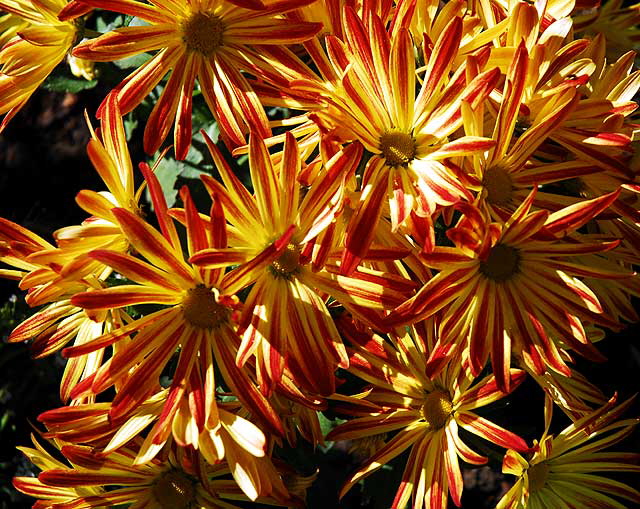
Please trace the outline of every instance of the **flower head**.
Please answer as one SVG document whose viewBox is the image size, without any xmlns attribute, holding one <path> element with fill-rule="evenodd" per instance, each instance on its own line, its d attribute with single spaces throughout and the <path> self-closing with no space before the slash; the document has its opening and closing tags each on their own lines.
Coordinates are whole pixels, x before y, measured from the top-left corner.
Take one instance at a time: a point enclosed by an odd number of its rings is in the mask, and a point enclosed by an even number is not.
<svg viewBox="0 0 640 509">
<path fill-rule="evenodd" d="M 7 34 L 0 36 L 0 41 L 6 41 L 0 50 L 0 115 L 5 115 L 0 126 L 1 132 L 8 123 L 26 103 L 32 94 L 63 59 L 77 41 L 80 26 L 72 21 L 60 21 L 58 17 L 65 11 L 68 4 L 67 0 L 52 0 L 45 2 L 35 2 L 23 0 L 2 0 L 0 4 L 0 10 L 10 13 L 14 18 L 6 26 Z M 9 33 L 15 33 L 15 37 L 7 38 Z M 81 10 L 77 15 L 86 13 Z M 3 18 L 4 23 L 10 20 Z"/>
<path fill-rule="evenodd" d="M 425 361 L 435 342 L 435 328 L 433 324 L 413 329 L 401 336 L 391 335 L 391 342 L 371 333 L 358 331 L 349 320 L 342 320 L 341 330 L 355 346 L 349 370 L 373 385 L 371 390 L 361 396 L 345 399 L 347 412 L 357 417 L 335 428 L 328 436 L 329 440 L 361 438 L 395 431 L 399 431 L 351 476 L 342 489 L 342 495 L 359 480 L 373 472 L 408 448 L 412 449 L 392 509 L 405 508 L 411 497 L 415 509 L 425 506 L 435 509 L 446 509 L 448 493 L 459 507 L 463 483 L 458 458 L 472 464 L 483 464 L 487 459 L 468 448 L 459 435 L 459 427 L 500 446 L 526 450 L 527 446 L 521 438 L 476 414 L 475 409 L 500 399 L 506 395 L 497 387 L 495 378 L 491 375 L 474 384 L 474 378 L 457 363 L 450 363 L 438 376 L 431 379 L 426 376 Z M 525 379 L 523 371 L 513 370 L 508 375 L 513 378 L 511 386 L 514 388 Z"/>
<path fill-rule="evenodd" d="M 513 343 L 532 370 L 541 375 L 547 367 L 569 376 L 570 371 L 560 353 L 561 348 L 568 347 L 588 357 L 600 357 L 587 338 L 581 321 L 604 325 L 616 329 L 617 323 L 605 315 L 596 295 L 580 278 L 586 276 L 605 279 L 627 278 L 630 273 L 602 271 L 595 267 L 575 263 L 572 258 L 582 255 L 602 252 L 617 247 L 618 241 L 604 242 L 598 236 L 591 241 L 586 234 L 578 240 L 565 237 L 607 208 L 616 199 L 617 193 L 582 202 L 550 214 L 543 210 L 531 212 L 535 189 L 504 223 L 490 223 L 487 214 L 470 205 L 459 206 L 465 215 L 455 227 L 446 232 L 456 247 L 436 247 L 432 253 L 422 253 L 421 258 L 428 266 L 440 270 L 414 297 L 394 310 L 386 319 L 388 325 L 398 325 L 427 318 L 442 310 L 443 316 L 439 332 L 442 344 L 432 353 L 435 359 L 443 352 L 468 347 L 472 374 L 479 374 L 491 354 L 494 372 L 501 387 L 506 387 Z"/>
<path fill-rule="evenodd" d="M 601 475 L 597 472 L 625 472 L 640 473 L 640 454 L 602 451 L 629 436 L 638 424 L 638 419 L 615 420 L 630 406 L 631 399 L 617 406 L 615 397 L 591 414 L 579 419 L 556 436 L 548 434 L 551 416 L 551 403 L 548 398 L 545 408 L 545 418 L 546 430 L 536 447 L 536 452 L 527 460 L 518 452 L 509 449 L 503 461 L 503 472 L 517 476 L 516 483 L 497 505 L 497 509 L 545 509 L 551 507 L 572 507 L 625 508 L 617 499 L 623 499 L 636 504 L 640 503 L 640 492 L 628 485 Z"/>
<path fill-rule="evenodd" d="M 196 80 L 210 109 L 220 126 L 223 138 L 232 146 L 244 144 L 248 126 L 266 137 L 270 132 L 266 115 L 249 82 L 239 70 L 248 70 L 271 81 L 286 82 L 282 74 L 287 69 L 287 62 L 264 57 L 252 46 L 293 44 L 309 39 L 321 29 L 320 24 L 286 21 L 281 14 L 310 2 L 305 0 L 283 2 L 252 0 L 199 0 L 192 2 L 177 2 L 161 0 L 146 4 L 132 0 L 108 2 L 97 0 L 81 0 L 84 4 L 138 17 L 148 23 L 144 26 L 124 27 L 79 45 L 73 55 L 96 61 L 112 61 L 138 54 L 157 50 L 154 56 L 128 77 L 114 90 L 124 114 L 133 110 L 157 85 L 164 76 L 171 72 L 161 97 L 155 105 L 145 128 L 144 145 L 147 153 L 154 153 L 164 141 L 175 121 L 174 134 L 176 157 L 184 160 L 191 144 L 192 130 L 192 98 Z M 291 58 L 285 50 L 282 59 Z"/>
<path fill-rule="evenodd" d="M 214 268 L 231 253 L 243 260 L 260 252 L 275 239 L 281 238 L 287 231 L 291 233 L 285 247 L 270 259 L 268 266 L 257 265 L 246 273 L 245 285 L 255 282 L 248 295 L 240 321 L 243 339 L 237 359 L 241 365 L 255 354 L 257 375 L 263 391 L 270 393 L 282 377 L 285 367 L 290 370 L 295 381 L 310 392 L 329 395 L 335 391 L 334 372 L 337 366 L 347 367 L 348 361 L 344 347 L 326 303 L 326 295 L 330 295 L 343 305 L 356 310 L 360 308 L 383 309 L 414 285 L 410 282 L 397 277 L 385 278 L 380 272 L 363 270 L 352 277 L 339 276 L 337 267 L 313 267 L 314 244 L 316 237 L 332 223 L 341 208 L 345 179 L 354 171 L 361 152 L 360 146 L 355 143 L 334 155 L 303 196 L 298 178 L 302 164 L 295 139 L 288 134 L 280 164 L 275 167 L 262 139 L 252 135 L 250 140 L 249 163 L 255 194 L 251 194 L 234 174 L 216 147 L 210 142 L 210 148 L 224 185 L 209 177 L 202 177 L 214 200 L 221 202 L 230 224 L 229 249 L 205 249 L 190 259 L 195 265 Z"/>
<path fill-rule="evenodd" d="M 55 459 L 34 439 L 36 449 L 20 448 L 42 471 L 37 478 L 21 477 L 13 478 L 14 486 L 20 491 L 39 499 L 35 507 L 55 507 L 61 509 L 85 509 L 133 504 L 141 505 L 150 509 L 209 509 L 215 507 L 238 509 L 250 501 L 229 477 L 230 467 L 225 461 L 214 465 L 207 464 L 196 451 L 174 447 L 166 447 L 161 456 L 143 465 L 134 465 L 133 461 L 138 451 L 138 445 L 125 446 L 116 452 L 104 454 L 88 446 L 68 445 L 54 443 L 68 462 L 64 463 Z M 258 501 L 271 505 L 288 505 L 286 490 L 274 494 L 279 500 L 265 496 Z"/>
</svg>

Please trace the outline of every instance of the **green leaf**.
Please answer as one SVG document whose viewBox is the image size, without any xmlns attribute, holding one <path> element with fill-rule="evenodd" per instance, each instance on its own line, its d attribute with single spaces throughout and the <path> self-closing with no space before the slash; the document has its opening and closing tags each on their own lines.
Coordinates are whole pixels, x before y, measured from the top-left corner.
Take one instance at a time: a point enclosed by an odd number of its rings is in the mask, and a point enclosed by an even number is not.
<svg viewBox="0 0 640 509">
<path fill-rule="evenodd" d="M 99 15 L 96 20 L 96 29 L 98 32 L 105 33 L 110 31 L 116 28 L 124 26 L 124 18 L 122 15 L 118 15 L 113 19 L 106 19 L 112 17 L 112 13 L 101 11 Z"/>
<path fill-rule="evenodd" d="M 134 130 L 138 127 L 139 123 L 137 117 L 130 113 L 123 117 L 123 122 L 127 141 L 130 141 Z"/>
<path fill-rule="evenodd" d="M 166 157 L 158 164 L 155 174 L 160 184 L 168 206 L 172 207 L 176 202 L 178 192 L 175 185 L 177 179 L 182 170 L 182 163 L 179 162 L 172 158 Z M 150 202 L 150 196 L 147 189 L 146 194 L 147 201 Z"/>
<path fill-rule="evenodd" d="M 114 61 L 114 63 L 118 68 L 122 69 L 139 68 L 151 58 L 151 55 L 148 53 L 142 53 L 135 55 L 119 60 Z"/>
<path fill-rule="evenodd" d="M 325 436 L 330 432 L 337 426 L 345 422 L 345 419 L 338 418 L 330 419 L 322 412 L 318 412 L 318 417 L 320 425 L 321 430 L 324 436 Z"/>
<path fill-rule="evenodd" d="M 51 74 L 46 80 L 43 85 L 44 89 L 55 92 L 77 93 L 83 90 L 92 89 L 98 84 L 97 80 L 88 81 L 83 79 L 77 79 L 70 76 L 58 74 Z"/>
</svg>

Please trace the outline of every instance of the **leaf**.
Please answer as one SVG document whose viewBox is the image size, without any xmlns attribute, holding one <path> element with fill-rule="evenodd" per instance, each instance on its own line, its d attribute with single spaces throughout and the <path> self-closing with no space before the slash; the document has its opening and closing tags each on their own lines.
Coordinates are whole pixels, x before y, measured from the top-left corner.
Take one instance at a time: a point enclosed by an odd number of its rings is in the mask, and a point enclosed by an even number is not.
<svg viewBox="0 0 640 509">
<path fill-rule="evenodd" d="M 61 74 L 53 73 L 44 81 L 43 88 L 50 91 L 57 92 L 73 93 L 74 94 L 84 90 L 92 89 L 98 84 L 98 80 L 93 80 L 89 81 L 82 79 L 77 79 L 71 76 Z"/>
<path fill-rule="evenodd" d="M 147 53 L 142 53 L 135 55 L 119 60 L 114 61 L 114 63 L 118 68 L 122 69 L 139 68 L 151 58 L 151 54 Z"/>
<path fill-rule="evenodd" d="M 96 20 L 96 29 L 98 32 L 105 33 L 110 31 L 116 28 L 124 26 L 124 17 L 121 15 L 117 15 L 113 17 L 114 13 L 100 11 L 100 13 Z"/>
</svg>

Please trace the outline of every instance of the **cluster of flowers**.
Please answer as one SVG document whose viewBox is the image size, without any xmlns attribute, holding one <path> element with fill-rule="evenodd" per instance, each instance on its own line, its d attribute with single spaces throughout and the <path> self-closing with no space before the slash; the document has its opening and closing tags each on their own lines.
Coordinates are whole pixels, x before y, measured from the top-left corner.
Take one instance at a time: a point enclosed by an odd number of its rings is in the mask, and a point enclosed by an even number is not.
<svg viewBox="0 0 640 509">
<path fill-rule="evenodd" d="M 38 478 L 16 477 L 15 488 L 39 499 L 34 508 L 81 509 L 129 504 L 137 509 L 245 508 L 243 501 L 298 508 L 310 482 L 272 455 L 278 443 L 371 438 L 371 456 L 345 483 L 343 492 L 409 448 L 409 458 L 392 507 L 445 509 L 449 496 L 459 507 L 463 487 L 460 460 L 477 466 L 488 461 L 461 440 L 460 428 L 505 449 L 503 470 L 518 477 L 497 508 L 625 508 L 619 499 L 640 503 L 640 491 L 597 472 L 640 472 L 640 454 L 600 452 L 630 435 L 639 420 L 619 418 L 632 402 L 611 400 L 573 368 L 574 355 L 603 360 L 594 343 L 624 323 L 640 321 L 631 301 L 640 291 L 633 265 L 640 260 L 640 187 L 632 115 L 640 80 L 632 52 L 620 54 L 639 38 L 640 9 L 595 1 L 385 0 L 1 0 L 0 105 L 4 127 L 58 63 L 70 57 L 75 72 L 91 78 L 91 62 L 110 62 L 150 51 L 153 55 L 108 95 L 99 110 L 100 128 L 92 130 L 87 152 L 107 191 L 80 190 L 76 200 L 89 216 L 82 224 L 57 230 L 54 245 L 8 220 L 0 219 L 0 276 L 17 279 L 29 305 L 42 308 L 12 331 L 10 342 L 30 341 L 36 358 L 61 351 L 67 362 L 59 393 L 66 406 L 41 414 L 47 440 L 61 450 L 60 460 L 39 443 L 23 450 L 42 471 Z M 161 148 L 173 125 L 175 158 L 184 160 L 191 144 L 194 87 L 200 91 L 218 125 L 222 142 L 237 155 L 248 153 L 251 187 L 245 186 L 217 145 L 205 136 L 219 178 L 201 178 L 212 199 L 208 214 L 198 210 L 187 187 L 180 189 L 181 208 L 169 208 L 152 167 L 140 162 L 141 187 L 128 151 L 122 115 L 135 109 L 168 74 L 163 90 L 146 123 L 143 147 L 151 155 Z M 534 445 L 477 414 L 475 410 L 508 395 L 529 376 L 546 392 L 545 433 Z M 141 21 L 82 41 L 94 9 L 109 10 Z M 317 416 L 329 403 L 352 418 L 323 438 Z M 338 394 L 337 368 L 349 371 L 371 385 L 359 395 Z M 574 422 L 555 437 L 548 430 L 554 405 Z M 296 109 L 300 115 L 269 121 L 265 107 Z M 140 199 L 146 188 L 154 214 L 141 212 Z"/>
</svg>

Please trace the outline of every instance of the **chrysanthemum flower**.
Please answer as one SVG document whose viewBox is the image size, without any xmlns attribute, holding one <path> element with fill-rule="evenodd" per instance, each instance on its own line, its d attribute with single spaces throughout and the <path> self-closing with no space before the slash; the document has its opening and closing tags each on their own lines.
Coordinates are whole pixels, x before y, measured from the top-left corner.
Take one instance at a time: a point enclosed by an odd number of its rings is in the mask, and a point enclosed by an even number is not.
<svg viewBox="0 0 640 509">
<path fill-rule="evenodd" d="M 40 253 L 57 251 L 52 245 L 31 231 L 0 217 L 0 260 L 14 269 L 0 269 L 0 276 L 19 280 L 21 289 L 29 290 L 25 300 L 32 307 L 48 304 L 22 322 L 11 333 L 7 341 L 12 342 L 31 341 L 30 350 L 34 358 L 40 358 L 57 352 L 70 343 L 77 345 L 83 344 L 122 324 L 127 315 L 121 310 L 109 311 L 90 317 L 80 308 L 71 304 L 71 295 L 91 289 L 102 288 L 100 280 L 82 281 L 64 278 L 60 273 L 61 267 L 72 262 L 75 255 L 61 252 L 46 265 L 33 261 Z M 71 399 L 71 390 L 79 382 L 95 372 L 102 363 L 105 349 L 99 349 L 87 357 L 68 360 L 61 380 L 60 395 L 62 402 Z"/>
<path fill-rule="evenodd" d="M 327 46 L 334 75 L 339 76 L 339 87 L 326 87 L 320 82 L 294 82 L 299 88 L 319 92 L 328 106 L 314 113 L 326 134 L 342 142 L 358 140 L 371 155 L 363 175 L 361 200 L 349 226 L 341 269 L 344 274 L 350 274 L 367 252 L 386 200 L 394 231 L 414 209 L 422 215 L 431 216 L 437 208 L 472 198 L 464 183 L 464 176 L 443 161 L 447 158 L 488 149 L 494 142 L 483 138 L 465 137 L 451 140 L 447 138 L 462 125 L 461 106 L 463 102 L 475 109 L 491 92 L 499 77 L 498 69 L 482 73 L 467 85 L 463 66 L 453 67 L 462 36 L 462 22 L 460 18 L 453 18 L 430 52 L 425 53 L 426 70 L 419 92 L 416 96 L 416 62 L 413 42 L 407 28 L 400 27 L 391 35 L 374 13 L 366 24 L 348 7 L 345 12 L 345 42 L 333 37 L 327 37 Z"/>
<path fill-rule="evenodd" d="M 156 86 L 165 75 L 171 73 L 161 97 L 155 105 L 145 128 L 144 145 L 147 153 L 154 153 L 166 138 L 175 119 L 174 138 L 176 158 L 185 159 L 192 139 L 192 97 L 196 79 L 211 111 L 218 122 L 224 140 L 232 146 L 244 144 L 249 127 L 264 136 L 270 135 L 267 117 L 249 82 L 240 71 L 247 70 L 271 81 L 287 83 L 281 73 L 287 69 L 289 55 L 284 49 L 279 52 L 280 61 L 264 58 L 253 45 L 281 45 L 298 43 L 310 38 L 320 30 L 321 25 L 316 23 L 293 23 L 283 18 L 281 14 L 306 4 L 312 0 L 292 0 L 281 2 L 270 0 L 199 0 L 192 2 L 179 2 L 159 0 L 146 4 L 132 0 L 123 1 L 81 0 L 84 4 L 138 17 L 148 23 L 144 26 L 123 27 L 80 45 L 72 52 L 76 56 L 97 61 L 112 61 L 147 52 L 158 50 L 152 58 L 129 76 L 115 91 L 123 113 L 133 110 Z"/>
<path fill-rule="evenodd" d="M 583 375 L 571 367 L 570 376 L 566 376 L 551 369 L 547 369 L 541 374 L 534 372 L 526 363 L 521 361 L 521 357 L 516 351 L 515 356 L 518 366 L 522 367 L 553 401 L 571 420 L 575 421 L 594 412 L 594 407 L 604 405 L 607 400 L 601 390 L 593 384 Z M 595 327 L 586 328 L 590 340 L 594 341 L 593 331 Z M 566 352 L 560 352 L 569 360 L 571 360 Z"/>
<path fill-rule="evenodd" d="M 0 10 L 12 14 L 22 21 L 16 35 L 0 49 L 0 115 L 5 115 L 0 126 L 0 133 L 51 72 L 65 57 L 77 41 L 79 26 L 72 21 L 59 21 L 58 16 L 65 11 L 68 4 L 67 0 L 52 0 L 45 2 L 36 2 L 25 0 L 1 0 Z M 80 9 L 75 15 L 84 14 Z"/>
<path fill-rule="evenodd" d="M 574 88 L 566 88 L 547 100 L 542 108 L 528 121 L 526 130 L 520 131 L 518 122 L 522 120 L 521 109 L 524 105 L 526 88 L 528 84 L 528 69 L 529 55 L 525 44 L 520 43 L 506 76 L 502 97 L 491 136 L 496 144 L 489 150 L 464 159 L 463 165 L 478 181 L 484 203 L 493 211 L 494 206 L 512 212 L 524 200 L 534 185 L 540 185 L 590 174 L 598 170 L 591 162 L 577 160 L 554 163 L 534 159 L 539 146 L 563 123 L 576 106 L 579 96 Z M 463 115 L 465 132 L 475 136 L 483 136 L 486 123 L 485 118 L 486 110 L 481 106 L 474 112 L 466 108 Z M 493 212 L 494 217 L 499 217 L 499 213 Z"/>
<path fill-rule="evenodd" d="M 0 48 L 4 46 L 8 41 L 14 38 L 19 30 L 28 26 L 28 22 L 24 19 L 13 14 L 5 14 L 0 17 Z"/>
<path fill-rule="evenodd" d="M 497 509 L 593 508 L 607 508 L 626 509 L 619 499 L 632 502 L 635 506 L 640 503 L 640 492 L 625 483 L 605 477 L 600 472 L 623 472 L 640 473 L 640 454 L 602 451 L 629 436 L 638 424 L 639 419 L 628 419 L 614 422 L 630 406 L 631 399 L 615 407 L 614 398 L 598 410 L 573 423 L 556 436 L 548 434 L 551 416 L 551 405 L 548 399 L 545 409 L 546 430 L 536 447 L 536 451 L 528 460 L 516 451 L 508 450 L 503 462 L 503 472 L 517 476 L 516 483 L 498 503 Z"/>
<path fill-rule="evenodd" d="M 436 247 L 433 252 L 420 255 L 426 265 L 440 271 L 416 295 L 396 309 L 387 318 L 387 324 L 394 326 L 421 320 L 443 309 L 444 316 L 439 329 L 440 347 L 469 348 L 471 373 L 478 375 L 491 354 L 493 369 L 500 387 L 507 387 L 512 344 L 522 353 L 523 359 L 534 372 L 541 374 L 548 367 L 569 376 L 570 372 L 558 350 L 566 346 L 588 357 L 597 358 L 601 357 L 588 340 L 583 327 L 583 321 L 602 325 L 615 329 L 619 324 L 604 314 L 597 297 L 580 278 L 585 277 L 623 279 L 632 276 L 627 272 L 611 272 L 575 262 L 575 256 L 602 252 L 617 246 L 618 241 L 604 242 L 598 237 L 591 240 L 587 234 L 579 241 L 563 238 L 606 209 L 618 197 L 616 192 L 568 207 L 551 214 L 546 211 L 529 212 L 536 193 L 535 188 L 505 223 L 490 223 L 487 215 L 468 203 L 459 206 L 465 215 L 456 227 L 446 232 L 456 247 Z"/>
<path fill-rule="evenodd" d="M 171 433 L 184 398 L 192 401 L 198 430 L 216 428 L 219 415 L 217 410 L 215 370 L 219 369 L 228 387 L 254 412 L 260 415 L 277 430 L 280 426 L 277 416 L 246 374 L 237 368 L 234 361 L 240 341 L 233 318 L 240 304 L 234 293 L 247 285 L 246 274 L 256 267 L 265 266 L 287 246 L 288 238 L 270 244 L 261 252 L 247 259 L 245 264 L 226 274 L 222 268 L 206 269 L 189 265 L 185 260 L 173 219 L 168 216 L 166 203 L 158 181 L 147 166 L 142 165 L 162 234 L 139 217 L 122 208 L 112 208 L 112 213 L 132 247 L 148 261 L 143 261 L 130 255 L 106 250 L 97 250 L 90 253 L 91 257 L 106 264 L 136 284 L 128 284 L 77 294 L 71 301 L 91 313 L 141 304 L 160 304 L 162 308 L 146 315 L 113 332 L 80 346 L 66 349 L 63 353 L 68 357 L 78 357 L 112 344 L 126 345 L 104 364 L 97 373 L 74 388 L 74 395 L 97 394 L 114 385 L 119 389 L 109 414 L 114 419 L 125 416 L 158 390 L 160 375 L 179 348 L 177 363 L 168 396 L 151 440 L 156 444 L 164 442 Z M 188 245 L 190 254 L 212 246 L 226 246 L 226 227 L 224 217 L 215 205 L 211 223 L 205 223 L 198 214 L 186 188 L 182 194 L 186 209 Z M 238 263 L 237 257 L 226 257 L 223 267 Z M 135 342 L 129 343 L 127 338 L 135 333 Z"/>
<path fill-rule="evenodd" d="M 425 362 L 435 342 L 433 322 L 424 330 L 413 328 L 402 336 L 392 336 L 392 343 L 374 334 L 359 331 L 348 321 L 341 321 L 341 330 L 355 347 L 351 360 L 350 371 L 372 384 L 372 389 L 361 398 L 352 398 L 347 404 L 348 411 L 358 417 L 337 427 L 327 436 L 327 440 L 356 439 L 396 431 L 400 431 L 362 465 L 349 479 L 341 490 L 342 495 L 361 479 L 373 472 L 409 448 L 411 452 L 392 509 L 404 509 L 412 498 L 412 508 L 446 509 L 448 493 L 456 505 L 460 506 L 463 481 L 458 458 L 472 464 L 483 464 L 487 459 L 470 449 L 462 440 L 459 434 L 461 428 L 502 447 L 526 450 L 528 446 L 521 438 L 476 414 L 474 410 L 500 399 L 507 394 L 498 389 L 493 375 L 474 384 L 474 379 L 460 362 L 450 363 L 433 380 L 425 375 Z M 511 387 L 514 388 L 524 380 L 524 371 L 510 370 Z"/>
<path fill-rule="evenodd" d="M 238 354 L 238 363 L 242 365 L 255 354 L 258 380 L 263 391 L 270 394 L 287 366 L 297 384 L 311 392 L 329 396 L 335 389 L 334 372 L 337 366 L 348 367 L 346 352 L 325 301 L 328 294 L 346 307 L 363 307 L 376 310 L 385 309 L 413 285 L 410 281 L 363 269 L 352 277 L 339 276 L 335 267 L 330 271 L 312 267 L 314 238 L 329 226 L 340 209 L 345 178 L 354 171 L 361 153 L 361 146 L 353 144 L 331 158 L 320 177 L 311 183 L 308 191 L 303 197 L 298 179 L 301 162 L 294 136 L 288 134 L 279 168 L 274 167 L 263 140 L 256 136 L 250 138 L 249 167 L 255 192 L 252 196 L 235 175 L 213 143 L 208 143 L 224 185 L 205 175 L 202 179 L 215 200 L 221 202 L 230 224 L 229 249 L 206 249 L 191 258 L 192 263 L 205 267 L 215 267 L 233 251 L 240 261 L 256 255 L 294 224 L 295 230 L 284 251 L 266 267 L 256 267 L 248 277 L 255 283 L 248 294 L 240 323 L 244 338 Z"/>
<path fill-rule="evenodd" d="M 209 509 L 213 508 L 238 509 L 250 501 L 240 490 L 235 482 L 228 478 L 230 471 L 229 466 L 224 462 L 214 465 L 207 464 L 196 451 L 176 448 L 167 448 L 162 456 L 144 465 L 132 465 L 138 448 L 135 444 L 105 455 L 87 446 L 63 445 L 59 449 L 70 465 L 65 464 L 55 459 L 34 440 L 37 449 L 20 448 L 42 471 L 38 478 L 17 477 L 12 481 L 18 490 L 39 500 L 34 507 L 54 507 L 58 509 L 87 509 L 131 504 L 149 509 Z M 286 506 L 288 497 L 280 480 L 280 491 L 274 493 L 275 498 L 267 497 L 259 498 L 258 502 L 278 506 Z"/>
<path fill-rule="evenodd" d="M 164 389 L 150 397 L 125 416 L 110 417 L 111 403 L 93 403 L 62 407 L 44 412 L 38 418 L 50 430 L 43 436 L 66 442 L 90 445 L 97 448 L 106 456 L 127 447 L 139 440 L 136 456 L 131 461 L 136 465 L 143 465 L 153 461 L 172 441 L 184 448 L 197 450 L 206 461 L 213 465 L 225 461 L 229 466 L 238 485 L 247 496 L 253 499 L 259 496 L 284 490 L 267 453 L 271 442 L 256 425 L 241 415 L 249 413 L 236 402 L 216 403 L 216 418 L 202 424 L 203 416 L 191 409 L 189 395 L 182 396 L 172 423 L 172 434 L 157 441 L 158 432 L 164 425 L 161 416 L 170 396 L 170 390 Z"/>
<path fill-rule="evenodd" d="M 603 38 L 571 40 L 572 20 L 566 17 L 552 21 L 534 6 L 525 2 L 516 2 L 510 16 L 502 22 L 509 24 L 504 37 L 497 37 L 487 62 L 488 66 L 497 66 L 506 73 L 511 73 L 512 88 L 505 89 L 505 97 L 510 103 L 506 111 L 503 105 L 490 103 L 490 110 L 500 111 L 505 122 L 504 113 L 511 111 L 506 121 L 517 115 L 516 135 L 519 131 L 524 139 L 535 140 L 527 131 L 535 119 L 542 119 L 546 115 L 552 117 L 555 109 L 564 110 L 564 103 L 557 103 L 565 94 L 577 89 L 576 102 L 567 110 L 559 112 L 554 128 L 546 132 L 550 139 L 560 145 L 545 146 L 541 153 L 545 159 L 560 162 L 573 159 L 590 163 L 595 167 L 628 177 L 630 172 L 618 155 L 630 143 L 630 129 L 620 129 L 619 122 L 637 107 L 630 102 L 634 78 L 622 79 L 624 64 L 608 70 L 602 61 L 604 57 Z M 523 45 L 527 54 L 526 70 L 519 78 L 513 74 L 514 64 L 521 56 Z M 515 97 L 520 97 L 521 104 L 512 104 Z M 502 136 L 512 135 L 505 129 Z M 548 174 L 544 167 L 538 169 Z"/>
</svg>

